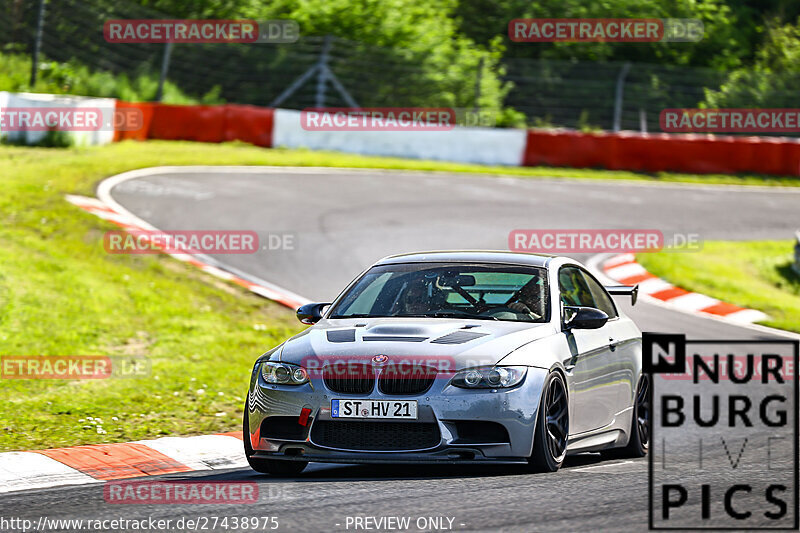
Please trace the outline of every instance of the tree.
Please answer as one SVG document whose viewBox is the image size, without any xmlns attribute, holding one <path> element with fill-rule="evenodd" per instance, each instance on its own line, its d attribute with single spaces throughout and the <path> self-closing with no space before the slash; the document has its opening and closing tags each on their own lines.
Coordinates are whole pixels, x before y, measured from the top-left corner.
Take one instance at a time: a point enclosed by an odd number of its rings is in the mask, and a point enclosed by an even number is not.
<svg viewBox="0 0 800 533">
<path fill-rule="evenodd" d="M 707 90 L 703 108 L 750 108 L 773 107 L 797 107 L 798 86 L 800 86 L 800 19 L 794 24 L 778 25 L 775 21 L 770 25 L 765 43 L 757 50 L 755 64 L 751 67 L 739 69 L 732 72 L 719 90 Z"/>
</svg>

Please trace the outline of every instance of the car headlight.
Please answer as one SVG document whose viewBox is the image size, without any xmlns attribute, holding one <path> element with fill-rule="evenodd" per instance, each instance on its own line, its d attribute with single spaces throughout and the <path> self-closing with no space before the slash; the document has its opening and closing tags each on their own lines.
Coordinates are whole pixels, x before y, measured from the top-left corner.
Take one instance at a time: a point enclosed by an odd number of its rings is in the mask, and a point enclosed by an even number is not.
<svg viewBox="0 0 800 533">
<path fill-rule="evenodd" d="M 308 372 L 303 367 L 287 363 L 265 362 L 261 366 L 261 373 L 264 380 L 269 384 L 300 385 L 309 382 Z"/>
<path fill-rule="evenodd" d="M 462 370 L 456 373 L 452 379 L 451 384 L 457 387 L 474 389 L 479 388 L 507 388 L 516 386 L 523 380 L 526 374 L 527 367 L 519 366 L 493 366 L 491 367 L 479 367 Z"/>
</svg>

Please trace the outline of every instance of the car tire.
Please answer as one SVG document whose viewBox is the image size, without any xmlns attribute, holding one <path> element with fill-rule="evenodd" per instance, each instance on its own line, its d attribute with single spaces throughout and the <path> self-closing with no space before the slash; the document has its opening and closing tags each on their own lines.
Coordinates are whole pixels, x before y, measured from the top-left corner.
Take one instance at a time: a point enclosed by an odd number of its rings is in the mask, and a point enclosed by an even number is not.
<svg viewBox="0 0 800 533">
<path fill-rule="evenodd" d="M 624 447 L 601 451 L 601 453 L 604 457 L 611 458 L 640 458 L 646 456 L 649 446 L 651 417 L 650 400 L 650 384 L 648 375 L 643 374 L 640 379 L 637 387 L 630 433 L 629 443 Z"/>
<path fill-rule="evenodd" d="M 545 380 L 538 410 L 532 454 L 528 461 L 532 470 L 538 472 L 555 472 L 560 468 L 566 455 L 569 431 L 569 407 L 566 386 L 563 376 L 558 372 L 551 372 Z"/>
<path fill-rule="evenodd" d="M 303 471 L 309 463 L 306 461 L 296 461 L 259 458 L 252 457 L 254 453 L 249 437 L 249 413 L 246 401 L 244 408 L 243 419 L 243 439 L 245 455 L 250 467 L 257 472 L 262 473 L 269 474 L 276 477 L 285 477 L 297 475 Z"/>
</svg>

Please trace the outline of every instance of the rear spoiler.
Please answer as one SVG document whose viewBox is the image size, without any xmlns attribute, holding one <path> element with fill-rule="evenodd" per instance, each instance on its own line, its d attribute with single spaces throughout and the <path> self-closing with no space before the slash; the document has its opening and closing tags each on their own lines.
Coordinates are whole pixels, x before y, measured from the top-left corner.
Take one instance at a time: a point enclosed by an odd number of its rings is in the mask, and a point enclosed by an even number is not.
<svg viewBox="0 0 800 533">
<path fill-rule="evenodd" d="M 635 305 L 637 301 L 638 295 L 638 285 L 632 286 L 627 286 L 619 285 L 617 286 L 606 286 L 605 289 L 613 296 L 630 296 L 631 300 L 631 305 Z"/>
</svg>

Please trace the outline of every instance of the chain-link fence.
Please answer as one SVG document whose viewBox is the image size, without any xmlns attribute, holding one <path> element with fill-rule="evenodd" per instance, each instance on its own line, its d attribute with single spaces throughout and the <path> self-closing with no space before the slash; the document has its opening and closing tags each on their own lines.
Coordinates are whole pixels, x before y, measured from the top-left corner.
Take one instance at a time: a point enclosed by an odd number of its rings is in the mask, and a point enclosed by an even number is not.
<svg viewBox="0 0 800 533">
<path fill-rule="evenodd" d="M 717 89 L 726 78 L 726 74 L 708 69 L 670 67 L 636 63 L 600 63 L 515 59 L 506 62 L 506 79 L 514 83 L 514 87 L 507 95 L 505 104 L 523 112 L 533 125 L 562 126 L 585 129 L 659 131 L 659 113 L 664 108 L 693 108 L 703 101 L 705 88 Z"/>
<path fill-rule="evenodd" d="M 359 106 L 439 106 L 472 107 L 476 96 L 474 83 L 458 83 L 466 78 L 473 80 L 480 75 L 476 66 L 474 73 L 461 73 L 457 76 L 444 76 L 417 53 L 401 49 L 384 48 L 334 37 L 303 37 L 293 44 L 172 44 L 119 44 L 106 42 L 102 32 L 104 22 L 113 19 L 162 19 L 170 17 L 134 4 L 118 2 L 104 11 L 77 0 L 60 0 L 46 4 L 41 44 L 41 56 L 51 61 L 62 62 L 74 60 L 93 69 L 131 76 L 147 73 L 156 75 L 165 70 L 167 79 L 189 95 L 200 97 L 211 91 L 225 101 L 266 106 L 270 105 L 295 81 L 320 61 L 327 43 L 329 69 Z M 5 12 L 0 11 L 0 44 L 4 49 L 33 54 L 38 17 L 38 0 L 6 4 Z M 313 76 L 280 102 L 284 108 L 302 108 L 322 104 L 326 106 L 349 106 L 348 102 L 336 88 L 334 79 L 319 85 L 319 76 Z M 164 69 L 164 56 L 169 48 L 168 66 Z"/>
<path fill-rule="evenodd" d="M 407 107 L 418 106 L 446 106 L 472 108 L 481 106 L 481 77 L 498 77 L 508 88 L 500 93 L 494 108 L 511 108 L 524 114 L 527 125 L 612 130 L 659 131 L 659 113 L 666 108 L 696 107 L 705 97 L 705 90 L 718 90 L 727 78 L 727 73 L 705 69 L 631 63 L 572 62 L 531 59 L 509 59 L 502 63 L 477 63 L 472 71 L 449 75 L 426 63 L 426 58 L 408 50 L 380 47 L 335 37 L 303 37 L 291 44 L 112 44 L 105 41 L 101 28 L 108 19 L 168 18 L 159 13 L 124 1 L 109 3 L 102 9 L 78 0 L 50 1 L 46 3 L 40 57 L 45 61 L 77 61 L 92 70 L 134 76 L 146 73 L 156 80 L 162 75 L 184 93 L 201 101 L 221 101 L 299 109 L 317 106 Z M 30 0 L 6 0 L 0 9 L 0 44 L 3 50 L 34 54 L 40 1 Z"/>
</svg>

